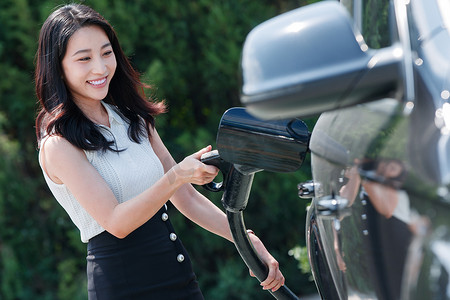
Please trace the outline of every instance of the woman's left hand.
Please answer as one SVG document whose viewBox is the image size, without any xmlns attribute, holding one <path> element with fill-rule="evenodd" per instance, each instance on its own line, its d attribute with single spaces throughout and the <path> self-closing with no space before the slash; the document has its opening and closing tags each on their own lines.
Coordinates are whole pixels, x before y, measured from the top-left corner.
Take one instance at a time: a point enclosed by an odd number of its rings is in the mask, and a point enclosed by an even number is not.
<svg viewBox="0 0 450 300">
<path fill-rule="evenodd" d="M 260 239 L 252 232 L 250 232 L 249 237 L 253 245 L 259 256 L 269 269 L 269 272 L 267 278 L 261 282 L 261 285 L 265 291 L 270 289 L 273 293 L 285 284 L 285 279 L 279 268 L 279 264 L 277 260 L 269 253 Z M 250 269 L 250 276 L 255 277 L 254 273 Z"/>
</svg>

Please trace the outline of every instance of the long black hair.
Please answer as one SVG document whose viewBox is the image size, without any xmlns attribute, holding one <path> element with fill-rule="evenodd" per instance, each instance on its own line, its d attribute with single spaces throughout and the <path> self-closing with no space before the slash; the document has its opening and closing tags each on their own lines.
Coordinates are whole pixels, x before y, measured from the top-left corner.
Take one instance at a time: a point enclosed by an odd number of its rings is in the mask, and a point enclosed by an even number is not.
<svg viewBox="0 0 450 300">
<path fill-rule="evenodd" d="M 70 37 L 79 29 L 86 26 L 98 26 L 103 29 L 108 37 L 113 49 L 117 63 L 115 74 L 111 80 L 108 93 L 103 101 L 115 105 L 130 124 L 128 134 L 131 139 L 138 143 L 145 137 L 150 135 L 150 127 L 154 127 L 154 116 L 166 111 L 164 102 L 148 101 L 143 92 L 143 88 L 148 87 L 140 81 L 140 75 L 131 65 L 128 59 L 122 50 L 113 27 L 98 12 L 87 6 L 79 4 L 70 4 L 59 8 L 52 13 L 43 24 L 40 32 L 38 48 L 35 59 L 35 89 L 41 108 L 36 119 L 36 134 L 38 142 L 46 135 L 54 134 L 62 136 L 75 146 L 84 150 L 107 150 L 118 151 L 113 146 L 115 141 L 108 141 L 101 133 L 97 125 L 87 118 L 74 102 L 70 93 L 62 77 L 62 63 Z"/>
</svg>

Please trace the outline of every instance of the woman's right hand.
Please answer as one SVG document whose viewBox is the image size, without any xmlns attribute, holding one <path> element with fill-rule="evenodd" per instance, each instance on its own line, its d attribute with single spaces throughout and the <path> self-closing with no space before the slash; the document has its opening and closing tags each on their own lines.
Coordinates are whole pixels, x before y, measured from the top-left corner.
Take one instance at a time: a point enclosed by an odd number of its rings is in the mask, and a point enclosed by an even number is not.
<svg viewBox="0 0 450 300">
<path fill-rule="evenodd" d="M 169 172 L 169 174 L 173 181 L 178 181 L 182 183 L 190 183 L 199 185 L 203 185 L 208 183 L 212 181 L 217 175 L 219 171 L 217 167 L 211 165 L 207 165 L 201 162 L 200 159 L 203 154 L 211 151 L 212 147 L 210 145 L 187 157 L 182 161 L 173 167 Z"/>
</svg>

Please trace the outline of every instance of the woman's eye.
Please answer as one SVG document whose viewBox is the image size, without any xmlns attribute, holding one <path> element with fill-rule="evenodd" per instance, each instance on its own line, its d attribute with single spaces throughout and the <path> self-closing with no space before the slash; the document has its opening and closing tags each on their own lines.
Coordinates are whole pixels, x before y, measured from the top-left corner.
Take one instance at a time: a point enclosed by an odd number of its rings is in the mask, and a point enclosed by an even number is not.
<svg viewBox="0 0 450 300">
<path fill-rule="evenodd" d="M 89 61 L 90 59 L 90 57 L 82 57 L 84 58 L 80 58 L 79 61 Z"/>
<path fill-rule="evenodd" d="M 114 52 L 111 50 L 109 50 L 105 52 L 104 55 L 104 56 L 108 56 L 112 54 Z"/>
</svg>

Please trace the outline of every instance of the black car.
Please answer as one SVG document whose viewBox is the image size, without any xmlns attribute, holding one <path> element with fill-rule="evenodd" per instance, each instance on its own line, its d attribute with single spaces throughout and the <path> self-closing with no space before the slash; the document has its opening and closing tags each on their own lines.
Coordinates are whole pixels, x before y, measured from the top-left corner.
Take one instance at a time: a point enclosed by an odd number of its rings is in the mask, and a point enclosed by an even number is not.
<svg viewBox="0 0 450 300">
<path fill-rule="evenodd" d="M 262 169 L 279 172 L 289 172 L 300 167 L 306 152 L 311 152 L 312 181 L 299 184 L 299 196 L 312 199 L 307 218 L 307 241 L 311 266 L 319 294 L 324 299 L 450 299 L 450 12 L 450 0 L 345 0 L 339 1 L 324 1 L 291 11 L 263 23 L 250 32 L 243 47 L 242 60 L 243 87 L 241 100 L 245 108 L 236 108 L 225 112 L 219 127 L 217 146 L 221 158 L 217 163 L 226 174 L 223 186 L 212 188 L 225 190 L 223 201 L 242 257 L 253 268 L 261 268 L 260 278 L 264 278 L 265 270 L 252 251 L 245 234 L 245 227 L 241 213 L 245 208 L 253 174 Z M 299 119 L 321 114 L 311 133 Z M 277 299 L 297 299 L 287 288 L 273 294 Z"/>
</svg>

